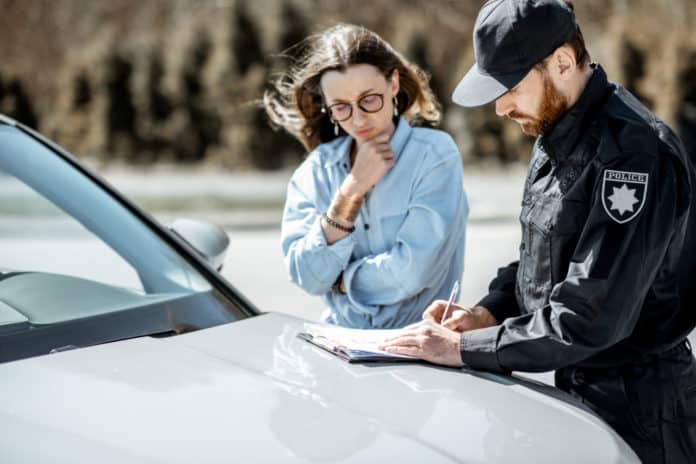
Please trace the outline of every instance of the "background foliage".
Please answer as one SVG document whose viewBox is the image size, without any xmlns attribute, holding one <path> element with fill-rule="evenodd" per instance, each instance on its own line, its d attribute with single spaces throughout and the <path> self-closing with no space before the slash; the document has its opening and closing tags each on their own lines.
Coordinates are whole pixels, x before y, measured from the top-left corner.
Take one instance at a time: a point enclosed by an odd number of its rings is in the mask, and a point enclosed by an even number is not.
<svg viewBox="0 0 696 464">
<path fill-rule="evenodd" d="M 307 35 L 340 21 L 362 24 L 380 34 L 432 74 L 432 86 L 444 107 L 443 127 L 454 135 L 466 162 L 525 159 L 531 142 L 511 123 L 497 119 L 491 107 L 467 111 L 450 104 L 450 92 L 473 61 L 470 30 L 482 2 L 462 0 L 350 0 L 209 0 L 109 0 L 0 0 L 0 111 L 46 133 L 73 152 L 100 162 L 152 163 L 160 161 L 207 164 L 234 169 L 273 169 L 295 165 L 305 155 L 300 145 L 285 134 L 271 130 L 261 109 L 255 103 L 273 72 L 288 62 L 278 54 Z M 593 58 L 603 64 L 611 79 L 622 83 L 678 131 L 693 154 L 696 150 L 696 17 L 695 0 L 575 0 L 576 10 Z"/>
</svg>

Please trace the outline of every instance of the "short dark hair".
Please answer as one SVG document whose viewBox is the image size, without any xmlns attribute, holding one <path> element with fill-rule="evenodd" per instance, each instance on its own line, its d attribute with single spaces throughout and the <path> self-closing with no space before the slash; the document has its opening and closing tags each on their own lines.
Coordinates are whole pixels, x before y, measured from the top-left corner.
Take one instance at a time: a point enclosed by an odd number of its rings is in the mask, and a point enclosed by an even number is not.
<svg viewBox="0 0 696 464">
<path fill-rule="evenodd" d="M 583 35 L 578 24 L 576 27 L 576 32 L 570 40 L 564 45 L 569 45 L 572 49 L 575 55 L 576 61 L 579 66 L 584 66 L 590 62 L 591 58 L 589 53 L 586 47 Z M 574 11 L 574 3 L 570 0 L 564 0 L 570 9 Z"/>
</svg>

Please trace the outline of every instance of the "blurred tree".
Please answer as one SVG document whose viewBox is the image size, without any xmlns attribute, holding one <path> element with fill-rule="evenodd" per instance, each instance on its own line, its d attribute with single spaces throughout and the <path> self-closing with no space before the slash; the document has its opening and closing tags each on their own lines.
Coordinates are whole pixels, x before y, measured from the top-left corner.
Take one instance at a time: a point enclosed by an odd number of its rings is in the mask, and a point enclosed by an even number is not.
<svg viewBox="0 0 696 464">
<path fill-rule="evenodd" d="M 0 53 L 3 57 L 0 109 L 51 134 L 63 134 L 59 141 L 78 153 L 156 161 L 166 156 L 189 161 L 212 159 L 224 166 L 288 166 L 305 156 L 304 150 L 288 135 L 270 130 L 262 113 L 246 103 L 260 98 L 269 67 L 265 48 L 295 56 L 305 49 L 301 41 L 310 33 L 341 21 L 356 22 L 382 35 L 432 75 L 431 86 L 443 106 L 443 128 L 456 135 L 467 160 L 515 160 L 527 156 L 529 142 L 513 123 L 498 120 L 490 106 L 479 111 L 456 108 L 450 101 L 450 92 L 474 60 L 471 43 L 473 23 L 482 1 L 435 0 L 399 0 L 397 8 L 392 0 L 349 1 L 329 0 L 270 0 L 166 1 L 112 0 L 108 2 L 89 2 L 81 0 L 0 0 Z M 623 83 L 675 127 L 688 145 L 694 136 L 694 64 L 686 65 L 696 50 L 692 24 L 696 21 L 696 1 L 690 0 L 651 1 L 647 0 L 586 0 L 575 5 L 594 58 L 603 63 L 613 79 Z M 275 60 L 272 64 L 286 66 L 288 61 Z"/>
<path fill-rule="evenodd" d="M 432 90 L 438 101 L 442 106 L 443 112 L 449 105 L 449 95 L 444 89 L 439 78 L 436 75 L 436 69 L 429 60 L 430 53 L 428 40 L 423 34 L 419 33 L 412 37 L 410 44 L 408 48 L 407 57 L 413 61 L 424 70 L 430 74 L 430 79 L 429 83 Z"/>
<path fill-rule="evenodd" d="M 254 167 L 265 170 L 281 168 L 287 164 L 295 164 L 305 156 L 304 150 L 298 142 L 290 135 L 283 131 L 273 129 L 264 109 L 256 106 L 251 117 L 251 122 L 253 134 L 250 141 L 251 161 Z M 282 3 L 281 14 L 281 22 L 283 26 L 279 36 L 278 45 L 282 55 L 275 55 L 267 68 L 265 82 L 270 79 L 274 69 L 282 69 L 291 65 L 294 60 L 302 56 L 306 48 L 304 40 L 309 33 L 305 18 L 291 1 L 287 0 Z M 257 94 L 262 94 L 262 87 Z"/>
<path fill-rule="evenodd" d="M 135 128 L 136 111 L 133 101 L 130 83 L 133 68 L 132 64 L 120 55 L 114 54 L 110 59 L 107 65 L 108 70 L 106 87 L 108 96 L 107 125 L 108 152 L 112 155 L 122 156 L 133 161 L 137 153 L 134 149 L 138 139 Z"/>
<path fill-rule="evenodd" d="M 20 80 L 14 77 L 6 87 L 2 86 L 2 90 L 0 90 L 0 100 L 2 111 L 14 119 L 32 128 L 37 129 L 39 123 L 38 118 Z"/>
<path fill-rule="evenodd" d="M 686 54 L 685 66 L 677 78 L 678 82 L 678 88 L 682 89 L 683 95 L 677 113 L 677 130 L 687 150 L 690 154 L 692 160 L 696 163 L 696 52 L 691 52 Z"/>
<path fill-rule="evenodd" d="M 237 70 L 240 75 L 245 75 L 252 65 L 256 63 L 261 64 L 265 63 L 265 57 L 261 47 L 261 38 L 256 25 L 252 17 L 248 14 L 245 0 L 238 0 L 235 5 L 232 29 L 232 37 L 230 49 L 233 59 L 237 64 Z"/>
<path fill-rule="evenodd" d="M 83 71 L 75 78 L 74 82 L 72 104 L 72 108 L 75 110 L 83 110 L 92 100 L 92 92 L 89 80 Z"/>
<path fill-rule="evenodd" d="M 195 99 L 201 95 L 203 89 L 202 76 L 202 71 L 207 62 L 212 50 L 212 45 L 206 33 L 200 32 L 196 37 L 195 41 L 187 57 L 182 76 L 184 85 L 185 97 L 189 101 Z"/>
<path fill-rule="evenodd" d="M 173 149 L 177 160 L 187 162 L 200 161 L 204 159 L 209 146 L 219 143 L 222 122 L 216 105 L 209 104 L 203 79 L 203 72 L 212 52 L 212 43 L 206 32 L 201 31 L 197 35 L 182 71 L 182 78 L 184 86 L 184 98 L 182 104 L 183 110 L 186 114 L 187 126 L 176 134 Z"/>
<path fill-rule="evenodd" d="M 645 95 L 640 89 L 641 80 L 645 77 L 646 58 L 644 52 L 630 42 L 631 41 L 624 40 L 622 45 L 621 60 L 623 75 L 623 86 L 632 93 L 649 108 L 653 108 L 653 101 Z"/>
<path fill-rule="evenodd" d="M 296 162 L 305 156 L 304 148 L 293 138 L 284 132 L 278 131 L 271 129 L 267 116 L 264 109 L 259 107 L 255 107 L 252 116 L 252 125 L 254 129 L 252 137 L 249 142 L 250 150 L 253 155 L 251 159 L 253 167 L 264 170 L 269 170 L 282 168 L 286 165 L 286 161 Z"/>
<path fill-rule="evenodd" d="M 164 69 L 160 49 L 150 55 L 147 76 L 147 97 L 150 116 L 155 122 L 161 122 L 167 119 L 171 114 L 173 110 L 173 105 L 170 99 L 166 96 L 162 90 L 162 79 L 164 75 Z"/>
<path fill-rule="evenodd" d="M 304 40 L 310 32 L 304 17 L 291 0 L 285 0 L 282 5 L 281 16 L 281 23 L 283 26 L 279 39 L 279 49 L 293 58 L 301 57 L 306 49 L 306 44 Z"/>
<path fill-rule="evenodd" d="M 4 80 L 1 74 L 0 75 L 0 111 L 2 111 L 4 107 L 3 107 L 2 103 L 6 93 L 6 89 L 5 87 Z"/>
<path fill-rule="evenodd" d="M 138 123 L 142 137 L 141 161 L 154 161 L 161 159 L 163 155 L 171 155 L 174 151 L 173 145 L 172 128 L 168 127 L 167 123 L 175 110 L 174 102 L 164 91 L 163 80 L 165 73 L 162 56 L 162 49 L 158 47 L 150 52 L 147 58 L 146 80 L 144 92 L 145 107 L 141 110 L 141 117 Z"/>
</svg>

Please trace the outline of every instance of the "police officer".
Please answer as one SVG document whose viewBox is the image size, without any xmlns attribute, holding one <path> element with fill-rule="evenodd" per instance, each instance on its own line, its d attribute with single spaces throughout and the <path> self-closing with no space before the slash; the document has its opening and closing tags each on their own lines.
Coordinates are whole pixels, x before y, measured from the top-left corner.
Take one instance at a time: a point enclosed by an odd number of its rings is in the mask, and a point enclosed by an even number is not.
<svg viewBox="0 0 696 464">
<path fill-rule="evenodd" d="M 556 371 L 556 386 L 578 397 L 600 415 L 626 440 L 644 462 L 696 463 L 696 364 L 687 337 L 696 324 L 696 269 L 694 231 L 696 206 L 691 207 L 691 185 L 696 186 L 693 168 L 675 134 L 620 85 L 609 82 L 601 65 L 591 63 L 570 3 L 559 0 L 489 0 L 477 16 L 474 33 L 475 63 L 456 88 L 452 100 L 467 108 L 495 101 L 496 113 L 516 121 L 525 133 L 537 136 L 525 187 L 521 215 L 522 237 L 519 260 L 499 270 L 486 295 L 474 308 L 455 307 L 439 325 L 447 302 L 437 301 L 424 311 L 424 321 L 386 342 L 383 348 L 394 353 L 411 354 L 435 363 L 500 371 Z"/>
</svg>

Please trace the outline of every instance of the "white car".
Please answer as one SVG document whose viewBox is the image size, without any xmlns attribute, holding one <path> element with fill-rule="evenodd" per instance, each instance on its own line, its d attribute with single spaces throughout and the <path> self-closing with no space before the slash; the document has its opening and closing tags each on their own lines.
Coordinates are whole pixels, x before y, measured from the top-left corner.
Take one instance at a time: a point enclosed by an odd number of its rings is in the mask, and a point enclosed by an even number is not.
<svg viewBox="0 0 696 464">
<path fill-rule="evenodd" d="M 517 377 L 435 366 L 419 362 L 350 364 L 296 337 L 306 321 L 276 313 L 261 313 L 218 274 L 228 238 L 215 226 L 182 221 L 167 229 L 144 213 L 68 153 L 11 119 L 1 117 L 0 132 L 0 462 L 5 463 L 385 463 L 638 463 L 635 454 L 609 426 L 573 399 L 554 388 Z M 50 234 L 53 246 L 44 246 L 40 234 Z"/>
</svg>

